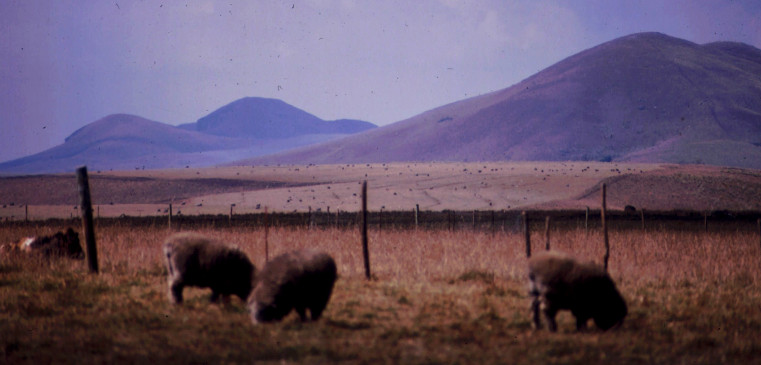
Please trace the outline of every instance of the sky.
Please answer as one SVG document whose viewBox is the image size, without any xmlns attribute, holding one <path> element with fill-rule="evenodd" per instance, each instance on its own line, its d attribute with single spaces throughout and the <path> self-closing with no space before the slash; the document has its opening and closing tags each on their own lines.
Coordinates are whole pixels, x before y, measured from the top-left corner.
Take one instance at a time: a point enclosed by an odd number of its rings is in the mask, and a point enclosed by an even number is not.
<svg viewBox="0 0 761 365">
<path fill-rule="evenodd" d="M 761 48 L 761 0 L 610 0 L 460 1 L 456 0 L 380 1 L 341 0 L 237 1 L 162 1 L 0 0 L 0 162 L 36 153 L 64 142 L 64 138 L 86 125 L 113 113 L 126 113 L 173 125 L 190 123 L 239 98 L 251 96 L 279 99 L 326 120 L 352 117 L 384 126 L 451 102 L 506 88 L 569 56 L 607 41 L 636 32 L 657 31 L 694 42 L 737 41 Z"/>
</svg>

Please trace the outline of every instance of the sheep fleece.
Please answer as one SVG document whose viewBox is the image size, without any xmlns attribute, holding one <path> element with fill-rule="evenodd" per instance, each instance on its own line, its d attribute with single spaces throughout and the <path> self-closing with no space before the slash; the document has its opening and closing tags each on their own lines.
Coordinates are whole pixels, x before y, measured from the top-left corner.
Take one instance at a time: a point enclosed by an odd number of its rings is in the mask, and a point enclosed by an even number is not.
<svg viewBox="0 0 761 365">
<path fill-rule="evenodd" d="M 306 310 L 309 309 L 312 321 L 319 319 L 329 300 L 337 275 L 337 269 L 334 261 L 328 254 L 310 249 L 305 249 L 284 254 L 277 257 L 266 264 L 259 276 L 257 284 L 249 300 L 249 308 L 253 323 L 279 321 L 294 308 L 302 321 L 307 321 Z"/>
<path fill-rule="evenodd" d="M 582 263 L 570 256 L 559 252 L 550 251 L 539 253 L 529 259 L 530 293 L 533 297 L 532 308 L 534 325 L 537 329 L 541 328 L 540 310 L 542 311 L 551 331 L 557 331 L 555 317 L 558 311 L 563 309 L 570 310 L 576 319 L 577 330 L 582 330 L 586 328 L 586 323 L 591 317 L 599 329 L 606 330 L 620 324 L 628 312 L 626 304 L 609 275 L 600 267 L 592 263 Z"/>
<path fill-rule="evenodd" d="M 234 248 L 225 245 L 200 234 L 187 232 L 176 234 L 168 238 L 163 246 L 166 257 L 170 300 L 176 303 L 182 303 L 182 291 L 185 286 L 192 286 L 212 289 L 211 301 L 215 302 L 220 295 L 236 295 L 246 302 L 253 286 L 255 267 L 244 253 Z"/>
</svg>

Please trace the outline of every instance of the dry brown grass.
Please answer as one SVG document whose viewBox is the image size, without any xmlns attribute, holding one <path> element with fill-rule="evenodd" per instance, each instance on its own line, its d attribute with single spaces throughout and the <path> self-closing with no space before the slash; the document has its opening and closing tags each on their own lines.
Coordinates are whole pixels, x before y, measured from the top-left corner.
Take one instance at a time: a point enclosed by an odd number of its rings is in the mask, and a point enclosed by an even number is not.
<svg viewBox="0 0 761 365">
<path fill-rule="evenodd" d="M 160 244 L 168 233 L 164 227 L 104 227 L 97 230 L 101 275 L 87 275 L 85 262 L 52 262 L 31 258 L 0 258 L 0 357 L 9 362 L 141 362 L 145 361 L 249 363 L 255 361 L 385 363 L 738 363 L 761 360 L 761 250 L 757 233 L 747 226 L 715 233 L 668 229 L 611 231 L 611 273 L 629 304 L 629 317 L 618 331 L 575 334 L 571 315 L 561 313 L 557 335 L 530 329 L 525 274 L 525 250 L 521 234 L 435 231 L 370 231 L 370 256 L 374 280 L 365 281 L 360 241 L 357 231 L 276 228 L 269 231 L 270 255 L 308 246 L 330 251 L 338 263 L 339 279 L 322 321 L 302 325 L 293 314 L 280 324 L 253 326 L 241 302 L 235 298 L 229 307 L 208 304 L 209 290 L 189 289 L 186 304 L 178 308 L 169 304 Z M 602 255 L 600 233 L 573 229 L 553 232 L 552 247 L 600 262 Z M 264 264 L 264 235 L 262 230 L 200 227 L 197 231 L 218 237 L 244 249 L 258 268 Z M 35 233 L 46 234 L 59 227 L 19 228 L 0 227 L 0 242 Z M 544 239 L 536 232 L 534 251 Z"/>
</svg>

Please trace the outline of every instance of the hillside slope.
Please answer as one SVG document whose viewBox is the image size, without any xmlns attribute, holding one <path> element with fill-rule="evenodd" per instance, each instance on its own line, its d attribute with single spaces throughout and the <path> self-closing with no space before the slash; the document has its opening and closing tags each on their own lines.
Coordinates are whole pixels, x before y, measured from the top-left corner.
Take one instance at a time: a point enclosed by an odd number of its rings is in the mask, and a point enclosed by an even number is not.
<svg viewBox="0 0 761 365">
<path fill-rule="evenodd" d="M 397 123 L 342 140 L 296 151 L 244 161 L 248 163 L 328 163 L 414 161 L 584 160 L 695 163 L 761 168 L 761 50 L 744 44 L 725 42 L 700 45 L 658 33 L 641 33 L 620 38 L 576 54 L 511 87 L 437 108 Z"/>
</svg>

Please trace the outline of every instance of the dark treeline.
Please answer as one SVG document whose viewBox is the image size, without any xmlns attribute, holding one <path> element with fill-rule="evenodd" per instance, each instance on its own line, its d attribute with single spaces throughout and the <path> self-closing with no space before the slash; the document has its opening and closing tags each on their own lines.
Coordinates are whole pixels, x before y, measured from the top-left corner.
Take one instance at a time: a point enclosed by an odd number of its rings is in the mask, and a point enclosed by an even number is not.
<svg viewBox="0 0 761 365">
<path fill-rule="evenodd" d="M 496 233 L 500 232 L 515 233 L 523 230 L 521 211 L 515 210 L 487 211 L 411 211 L 368 211 L 368 229 L 373 230 L 408 230 L 412 229 L 435 230 L 467 230 Z M 171 218 L 172 230 L 186 230 L 198 228 L 250 227 L 256 229 L 264 226 L 315 229 L 357 229 L 361 223 L 361 212 L 347 212 L 331 213 L 314 211 L 310 212 L 198 215 L 176 215 Z M 611 229 L 619 230 L 640 229 L 718 230 L 753 230 L 761 213 L 720 211 L 709 212 L 695 211 L 649 211 L 639 212 L 609 211 L 606 216 Z M 601 228 L 600 210 L 551 210 L 547 211 L 529 210 L 530 230 L 545 230 L 546 217 L 550 217 L 552 230 L 575 229 L 597 230 Z M 159 216 L 140 216 L 102 217 L 94 219 L 97 226 L 122 226 L 126 227 L 169 226 L 167 215 Z M 55 219 L 40 221 L 5 221 L 3 225 L 30 226 L 82 226 L 79 218 Z"/>
</svg>

